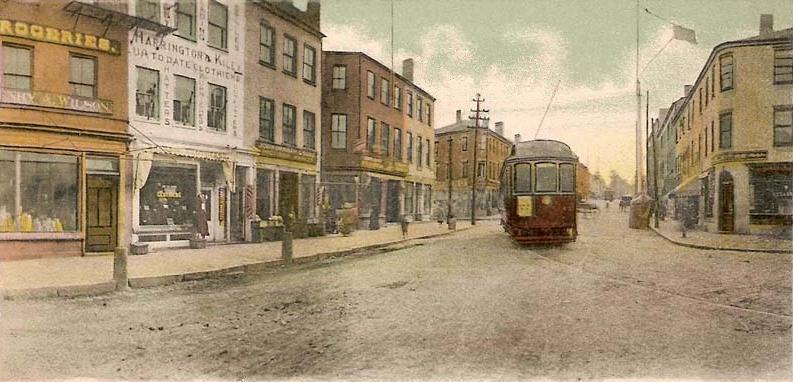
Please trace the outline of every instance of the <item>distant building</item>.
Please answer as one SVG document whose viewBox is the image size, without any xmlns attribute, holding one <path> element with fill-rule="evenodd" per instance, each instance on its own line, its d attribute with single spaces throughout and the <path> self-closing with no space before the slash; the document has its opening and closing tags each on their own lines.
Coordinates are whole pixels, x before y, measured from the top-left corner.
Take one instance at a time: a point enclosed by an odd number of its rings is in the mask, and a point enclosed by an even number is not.
<svg viewBox="0 0 793 382">
<path fill-rule="evenodd" d="M 592 176 L 587 166 L 578 161 L 576 169 L 576 192 L 578 200 L 588 200 L 592 191 Z"/>
<path fill-rule="evenodd" d="M 477 189 L 476 210 L 477 216 L 489 216 L 498 213 L 500 205 L 498 194 L 500 183 L 500 172 L 503 160 L 511 154 L 512 142 L 503 136 L 504 126 L 502 122 L 496 122 L 495 131 L 484 125 L 478 135 L 480 140 L 477 146 L 477 163 L 474 162 L 474 129 L 469 127 L 473 122 L 462 118 L 462 110 L 457 110 L 455 122 L 435 130 L 436 164 L 437 168 L 436 207 L 445 214 L 448 208 L 449 185 L 451 185 L 452 213 L 459 219 L 470 215 L 471 209 L 472 187 L 475 180 Z"/>
<path fill-rule="evenodd" d="M 357 206 L 360 228 L 376 229 L 388 222 L 398 222 L 404 214 L 415 220 L 430 219 L 435 171 L 432 158 L 433 142 L 434 97 L 413 82 L 413 60 L 404 60 L 402 75 L 392 72 L 387 66 L 360 52 L 325 51 L 323 55 L 322 106 L 322 177 L 327 199 L 335 210 L 347 204 Z"/>
<path fill-rule="evenodd" d="M 714 48 L 692 88 L 687 94 L 679 112 L 679 121 L 676 125 L 677 159 L 681 183 L 674 190 L 675 197 L 687 199 L 687 206 L 701 228 L 710 231 L 750 233 L 776 232 L 780 230 L 789 230 L 793 213 L 793 178 L 793 102 L 793 29 L 774 31 L 772 15 L 762 15 L 759 36 L 720 44 Z"/>
<path fill-rule="evenodd" d="M 90 252 L 105 252 L 130 243 L 127 237 L 131 179 L 127 150 L 131 137 L 128 131 L 127 56 L 128 29 L 134 25 L 142 30 L 151 28 L 160 33 L 168 33 L 158 26 L 131 17 L 121 8 L 60 0 L 32 2 L 3 2 L 0 17 L 1 70 L 0 87 L 0 260 L 61 256 L 77 256 Z"/>
</svg>

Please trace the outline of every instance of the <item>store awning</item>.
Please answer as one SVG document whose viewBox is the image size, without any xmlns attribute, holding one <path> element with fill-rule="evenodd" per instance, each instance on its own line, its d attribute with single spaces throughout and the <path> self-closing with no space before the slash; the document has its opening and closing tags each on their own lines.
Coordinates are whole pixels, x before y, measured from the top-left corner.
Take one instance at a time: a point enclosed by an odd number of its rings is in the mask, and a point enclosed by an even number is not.
<svg viewBox="0 0 793 382">
<path fill-rule="evenodd" d="M 690 197 L 699 196 L 701 192 L 701 185 L 699 176 L 695 176 L 690 178 L 685 182 L 677 186 L 670 194 L 672 194 L 676 197 Z"/>
</svg>

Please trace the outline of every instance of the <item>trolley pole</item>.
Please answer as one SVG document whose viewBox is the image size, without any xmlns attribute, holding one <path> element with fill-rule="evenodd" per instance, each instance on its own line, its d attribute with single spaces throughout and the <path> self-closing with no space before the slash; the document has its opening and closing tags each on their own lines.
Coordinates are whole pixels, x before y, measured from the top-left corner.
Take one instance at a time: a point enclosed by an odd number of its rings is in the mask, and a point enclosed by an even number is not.
<svg viewBox="0 0 793 382">
<path fill-rule="evenodd" d="M 471 100 L 476 103 L 476 109 L 471 110 L 471 112 L 475 113 L 473 117 L 468 118 L 474 120 L 474 143 L 473 148 L 474 152 L 473 157 L 472 187 L 471 210 L 471 225 L 476 225 L 476 191 L 478 176 L 477 172 L 478 168 L 477 155 L 478 157 L 478 140 L 480 124 L 480 120 L 488 120 L 489 118 L 480 116 L 481 114 L 490 112 L 488 109 L 482 109 L 481 104 L 486 100 L 481 98 L 480 94 L 477 93 L 475 98 Z"/>
<path fill-rule="evenodd" d="M 452 215 L 452 155 L 453 139 L 451 134 L 448 139 L 448 151 L 447 172 L 448 184 L 447 207 L 447 224 L 449 224 L 449 221 Z"/>
</svg>

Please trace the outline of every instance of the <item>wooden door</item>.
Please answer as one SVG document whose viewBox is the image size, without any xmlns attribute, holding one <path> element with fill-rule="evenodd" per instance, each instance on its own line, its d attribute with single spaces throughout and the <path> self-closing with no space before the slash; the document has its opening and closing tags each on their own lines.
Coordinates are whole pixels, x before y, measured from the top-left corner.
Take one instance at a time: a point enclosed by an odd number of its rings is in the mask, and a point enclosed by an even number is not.
<svg viewBox="0 0 793 382">
<path fill-rule="evenodd" d="M 729 173 L 723 172 L 720 177 L 719 192 L 719 230 L 726 232 L 734 232 L 734 190 L 733 179 Z"/>
<path fill-rule="evenodd" d="M 86 211 L 86 251 L 91 252 L 104 252 L 113 251 L 117 243 L 117 178 L 110 176 L 104 176 L 88 175 L 87 180 Z"/>
</svg>

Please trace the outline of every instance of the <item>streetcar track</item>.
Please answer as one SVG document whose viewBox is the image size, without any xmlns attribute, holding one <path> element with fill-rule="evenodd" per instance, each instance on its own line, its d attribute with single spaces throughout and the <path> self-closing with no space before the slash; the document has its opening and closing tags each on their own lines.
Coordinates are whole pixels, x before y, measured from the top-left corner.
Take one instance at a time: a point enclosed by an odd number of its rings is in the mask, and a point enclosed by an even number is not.
<svg viewBox="0 0 793 382">
<path fill-rule="evenodd" d="M 659 288 L 642 285 L 636 282 L 627 281 L 603 274 L 587 270 L 583 267 L 572 265 L 540 254 L 530 249 L 530 253 L 544 260 L 563 265 L 566 267 L 576 269 L 582 272 L 624 285 L 626 285 L 663 294 L 670 296 L 682 298 L 696 302 L 728 309 L 735 310 L 781 318 L 791 320 L 793 316 L 785 314 L 771 312 L 741 307 L 733 305 L 714 302 L 709 300 Z"/>
</svg>

